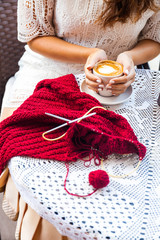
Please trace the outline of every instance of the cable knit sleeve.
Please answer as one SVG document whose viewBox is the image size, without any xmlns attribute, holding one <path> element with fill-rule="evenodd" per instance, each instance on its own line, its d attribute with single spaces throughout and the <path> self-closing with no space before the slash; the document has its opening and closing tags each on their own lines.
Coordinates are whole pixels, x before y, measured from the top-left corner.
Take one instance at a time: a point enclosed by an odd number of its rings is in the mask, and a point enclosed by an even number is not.
<svg viewBox="0 0 160 240">
<path fill-rule="evenodd" d="M 54 0 L 18 0 L 18 9 L 17 13 L 18 15 L 17 19 L 18 23 L 18 40 L 22 42 L 27 42 L 31 40 L 36 37 L 40 36 L 55 35 L 54 27 L 53 24 L 54 4 Z"/>
<path fill-rule="evenodd" d="M 153 14 L 148 20 L 139 37 L 139 40 L 146 39 L 151 39 L 155 41 L 160 43 L 160 11 L 157 11 L 159 12 Z"/>
</svg>

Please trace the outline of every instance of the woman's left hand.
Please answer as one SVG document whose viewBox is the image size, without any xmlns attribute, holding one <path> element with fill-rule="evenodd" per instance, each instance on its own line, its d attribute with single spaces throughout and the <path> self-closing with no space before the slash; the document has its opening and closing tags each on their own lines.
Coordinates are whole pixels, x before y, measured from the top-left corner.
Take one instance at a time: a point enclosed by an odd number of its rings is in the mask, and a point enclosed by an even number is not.
<svg viewBox="0 0 160 240">
<path fill-rule="evenodd" d="M 135 81 L 135 70 L 134 63 L 132 59 L 129 55 L 129 54 L 124 52 L 124 53 L 119 54 L 116 61 L 122 64 L 123 66 L 123 71 L 124 75 L 120 77 L 116 78 L 110 80 L 108 85 L 106 87 L 108 88 L 106 89 L 111 91 L 113 95 L 117 96 L 125 92 L 128 87 Z"/>
</svg>

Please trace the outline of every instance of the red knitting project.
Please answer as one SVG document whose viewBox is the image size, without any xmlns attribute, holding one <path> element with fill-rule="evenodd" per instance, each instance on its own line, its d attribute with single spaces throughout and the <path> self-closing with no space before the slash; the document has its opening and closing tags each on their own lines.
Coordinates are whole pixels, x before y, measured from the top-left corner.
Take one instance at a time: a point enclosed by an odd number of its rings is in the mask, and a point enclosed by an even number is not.
<svg viewBox="0 0 160 240">
<path fill-rule="evenodd" d="M 10 159 L 15 156 L 27 156 L 36 158 L 47 159 L 69 162 L 70 161 L 75 161 L 80 158 L 86 157 L 92 153 L 97 158 L 103 158 L 112 153 L 126 154 L 129 153 L 138 153 L 140 161 L 145 155 L 146 149 L 144 145 L 139 142 L 128 122 L 125 118 L 109 110 L 98 109 L 94 110 L 97 114 L 83 120 L 79 123 L 74 123 L 70 126 L 65 127 L 49 134 L 49 138 L 55 138 L 61 135 L 66 131 L 68 132 L 64 137 L 56 141 L 52 142 L 47 141 L 42 138 L 42 133 L 65 122 L 64 121 L 45 115 L 45 111 L 71 120 L 82 116 L 90 109 L 95 106 L 102 106 L 96 99 L 89 95 L 80 91 L 76 81 L 74 75 L 70 74 L 68 75 L 54 79 L 47 79 L 38 83 L 34 92 L 11 116 L 1 122 L 0 127 L 0 174 Z"/>
</svg>

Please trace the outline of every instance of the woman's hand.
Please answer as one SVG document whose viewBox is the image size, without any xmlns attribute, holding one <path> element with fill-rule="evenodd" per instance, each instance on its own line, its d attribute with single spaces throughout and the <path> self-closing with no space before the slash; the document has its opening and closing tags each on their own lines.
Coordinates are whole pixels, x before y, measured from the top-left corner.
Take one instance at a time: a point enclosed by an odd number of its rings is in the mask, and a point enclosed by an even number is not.
<svg viewBox="0 0 160 240">
<path fill-rule="evenodd" d="M 120 77 L 116 78 L 110 80 L 108 85 L 106 86 L 107 90 L 111 91 L 112 94 L 116 96 L 117 96 L 125 92 L 128 87 L 135 81 L 135 70 L 134 63 L 130 55 L 129 54 L 124 52 L 124 53 L 119 54 L 116 61 L 122 64 L 123 66 L 123 71 L 124 75 Z"/>
<path fill-rule="evenodd" d="M 91 53 L 87 59 L 86 63 L 84 67 L 84 69 L 86 77 L 86 84 L 89 86 L 87 87 L 97 92 L 98 90 L 102 90 L 104 87 L 104 86 L 101 79 L 98 77 L 94 75 L 93 76 L 92 70 L 95 64 L 100 61 L 102 60 L 106 60 L 107 58 L 106 52 L 104 50 L 100 49 L 95 49 L 93 53 Z"/>
</svg>

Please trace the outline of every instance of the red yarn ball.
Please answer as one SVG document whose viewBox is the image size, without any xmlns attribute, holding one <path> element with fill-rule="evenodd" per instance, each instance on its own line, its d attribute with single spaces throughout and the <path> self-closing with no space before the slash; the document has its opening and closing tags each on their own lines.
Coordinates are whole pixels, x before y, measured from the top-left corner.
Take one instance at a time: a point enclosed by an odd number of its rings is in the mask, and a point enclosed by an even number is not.
<svg viewBox="0 0 160 240">
<path fill-rule="evenodd" d="M 109 184 L 109 176 L 106 171 L 102 170 L 95 170 L 97 171 L 93 171 L 89 173 L 89 182 L 93 187 L 97 189 L 105 187 Z"/>
</svg>

